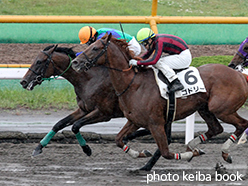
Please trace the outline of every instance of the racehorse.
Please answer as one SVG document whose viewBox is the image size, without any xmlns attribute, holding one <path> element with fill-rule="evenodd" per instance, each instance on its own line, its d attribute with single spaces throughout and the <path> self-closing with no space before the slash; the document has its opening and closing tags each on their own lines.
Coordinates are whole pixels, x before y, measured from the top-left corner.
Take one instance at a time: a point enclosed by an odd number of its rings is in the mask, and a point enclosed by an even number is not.
<svg viewBox="0 0 248 186">
<path fill-rule="evenodd" d="M 200 92 L 185 98 L 177 98 L 175 120 L 183 119 L 198 110 L 200 115 L 205 121 L 208 127 L 208 131 L 189 142 L 186 153 L 173 153 L 169 151 L 165 127 L 166 120 L 165 115 L 167 107 L 167 101 L 160 96 L 159 90 L 156 84 L 153 70 L 149 69 L 139 68 L 138 72 L 135 71 L 136 68 L 129 67 L 129 59 L 134 58 L 127 48 L 127 43 L 122 40 L 117 40 L 110 34 L 88 47 L 84 52 L 72 60 L 72 67 L 78 71 L 93 69 L 93 66 L 100 68 L 103 66 L 109 69 L 110 76 L 112 84 L 119 98 L 119 103 L 120 107 L 128 121 L 116 137 L 116 144 L 134 158 L 136 152 L 122 142 L 123 137 L 135 131 L 141 127 L 149 129 L 159 149 L 154 153 L 159 156 L 161 155 L 167 159 L 179 159 L 190 160 L 195 156 L 202 155 L 195 147 L 200 143 L 214 136 L 223 132 L 223 128 L 219 123 L 218 119 L 235 126 L 236 130 L 223 145 L 222 150 L 222 156 L 224 160 L 230 163 L 232 162 L 229 152 L 229 148 L 237 138 L 248 126 L 248 121 L 239 116 L 237 111 L 245 102 L 248 96 L 248 89 L 247 82 L 243 75 L 226 66 L 218 64 L 210 64 L 204 65 L 198 68 L 200 74 L 206 89 L 206 93 Z M 98 76 L 99 80 L 104 77 Z"/>
<path fill-rule="evenodd" d="M 123 117 L 123 114 L 119 107 L 118 100 L 110 81 L 108 70 L 105 68 L 96 68 L 86 73 L 77 73 L 71 67 L 71 59 L 76 58 L 75 52 L 70 48 L 65 48 L 54 46 L 47 46 L 42 52 L 41 50 L 38 55 L 20 82 L 23 87 L 28 90 L 32 90 L 36 85 L 40 84 L 45 80 L 53 76 L 56 78 L 60 76 L 64 77 L 67 80 L 73 85 L 77 99 L 78 109 L 55 124 L 52 129 L 40 142 L 34 151 L 33 156 L 39 155 L 42 151 L 42 148 L 46 146 L 55 134 L 60 130 L 68 126 L 73 125 L 72 130 L 84 152 L 89 156 L 91 155 L 91 150 L 82 136 L 79 131 L 82 126 L 92 124 L 99 122 L 109 121 L 112 118 Z M 141 132 L 133 135 L 132 138 L 143 135 Z M 149 152 L 145 151 L 146 154 L 140 154 L 140 156 L 150 156 Z M 98 76 L 105 77 L 99 80 Z"/>
<path fill-rule="evenodd" d="M 241 65 L 241 68 L 248 66 L 248 36 L 240 45 L 238 50 L 237 53 L 236 53 L 231 61 L 228 66 L 234 69 L 238 66 L 236 65 Z"/>
</svg>

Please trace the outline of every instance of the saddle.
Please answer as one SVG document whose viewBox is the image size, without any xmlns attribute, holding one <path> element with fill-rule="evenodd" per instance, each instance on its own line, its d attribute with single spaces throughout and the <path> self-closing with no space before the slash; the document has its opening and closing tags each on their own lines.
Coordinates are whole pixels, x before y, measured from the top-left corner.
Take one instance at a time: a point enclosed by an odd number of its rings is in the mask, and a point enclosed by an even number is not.
<svg viewBox="0 0 248 186">
<path fill-rule="evenodd" d="M 198 69 L 194 67 L 190 66 L 189 68 L 177 70 L 175 72 L 177 73 L 179 81 L 184 85 L 184 89 L 180 91 L 175 92 L 175 97 L 178 98 L 182 97 L 186 97 L 190 95 L 195 94 L 199 92 L 206 92 L 206 90 L 203 82 L 200 76 Z M 165 99 L 168 99 L 168 93 L 167 93 L 169 82 L 162 72 L 157 69 L 153 67 L 152 68 L 154 72 L 155 78 L 155 79 L 159 88 L 161 96 Z"/>
<path fill-rule="evenodd" d="M 178 91 L 174 93 L 168 93 L 168 87 L 170 84 L 168 80 L 163 74 L 161 71 L 153 67 L 152 68 L 154 71 L 155 78 L 158 86 L 159 86 L 160 93 L 163 98 L 167 100 L 167 107 L 165 115 L 166 115 L 166 121 L 165 128 L 164 126 L 167 136 L 169 145 L 171 141 L 171 125 L 174 120 L 175 116 L 176 106 L 176 98 L 180 97 L 184 97 L 200 92 L 206 92 L 206 90 L 202 80 L 197 69 L 194 67 L 190 67 L 185 69 L 175 70 L 175 71 L 178 76 L 178 78 L 183 85 L 184 85 L 184 89 L 180 91 Z"/>
</svg>

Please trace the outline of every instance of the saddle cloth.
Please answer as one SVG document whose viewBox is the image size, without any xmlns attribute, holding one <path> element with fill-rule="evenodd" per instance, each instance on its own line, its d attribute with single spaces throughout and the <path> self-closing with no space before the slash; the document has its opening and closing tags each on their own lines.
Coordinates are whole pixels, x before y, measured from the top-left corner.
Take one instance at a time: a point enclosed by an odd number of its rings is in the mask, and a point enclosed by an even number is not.
<svg viewBox="0 0 248 186">
<path fill-rule="evenodd" d="M 206 92 L 206 90 L 203 82 L 200 76 L 199 72 L 197 68 L 191 66 L 191 67 L 188 68 L 177 73 L 178 77 L 178 78 L 183 85 L 184 85 L 184 89 L 180 91 L 175 92 L 175 97 L 178 98 L 182 97 L 186 97 L 190 95 L 195 94 L 199 92 Z M 163 82 L 160 78 L 159 73 L 163 73 L 157 69 L 153 67 L 152 68 L 154 72 L 155 78 L 160 91 L 161 96 L 165 99 L 168 99 L 167 88 L 167 84 Z"/>
</svg>

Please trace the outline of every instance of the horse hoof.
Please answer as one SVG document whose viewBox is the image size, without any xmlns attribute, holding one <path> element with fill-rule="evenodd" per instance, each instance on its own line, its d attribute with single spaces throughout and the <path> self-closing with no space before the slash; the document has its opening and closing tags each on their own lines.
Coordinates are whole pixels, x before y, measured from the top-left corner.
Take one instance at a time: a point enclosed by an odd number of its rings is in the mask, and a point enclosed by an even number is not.
<svg viewBox="0 0 248 186">
<path fill-rule="evenodd" d="M 232 163 L 232 157 L 227 153 L 222 152 L 222 156 L 225 161 L 229 163 Z"/>
<path fill-rule="evenodd" d="M 83 146 L 81 146 L 83 150 L 83 151 L 87 156 L 91 156 L 92 152 L 90 147 L 87 145 Z"/>
<path fill-rule="evenodd" d="M 199 155 L 204 155 L 205 153 L 203 150 L 199 149 L 198 150 Z"/>
<path fill-rule="evenodd" d="M 152 156 L 151 152 L 147 150 L 143 150 L 139 155 L 138 157 L 144 158 L 147 157 L 151 157 Z"/>
<path fill-rule="evenodd" d="M 33 158 L 34 157 L 40 155 L 42 152 L 42 148 L 43 148 L 41 144 L 39 144 L 32 153 Z"/>
<path fill-rule="evenodd" d="M 42 152 L 42 150 L 34 150 L 32 153 L 33 158 L 34 157 L 40 155 Z"/>
<path fill-rule="evenodd" d="M 206 153 L 202 150 L 198 148 L 195 148 L 193 151 L 193 156 L 199 156 L 204 154 Z"/>
<path fill-rule="evenodd" d="M 232 162 L 232 158 L 229 154 L 228 157 L 224 160 L 227 162 L 231 164 Z"/>
<path fill-rule="evenodd" d="M 186 161 L 190 162 L 193 158 L 193 157 L 203 155 L 206 153 L 204 151 L 198 148 L 195 148 L 193 152 L 193 156 L 189 159 Z"/>
</svg>

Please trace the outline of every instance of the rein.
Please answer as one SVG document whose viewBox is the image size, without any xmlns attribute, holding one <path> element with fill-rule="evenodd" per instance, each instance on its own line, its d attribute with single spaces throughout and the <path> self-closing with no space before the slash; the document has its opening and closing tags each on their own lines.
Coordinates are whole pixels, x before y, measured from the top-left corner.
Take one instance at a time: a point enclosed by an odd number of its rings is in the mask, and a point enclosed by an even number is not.
<svg viewBox="0 0 248 186">
<path fill-rule="evenodd" d="M 135 78 L 137 73 L 135 72 L 133 77 L 131 81 L 128 85 L 125 90 L 120 93 L 115 92 L 118 97 L 120 97 L 122 95 L 129 89 Z"/>
<path fill-rule="evenodd" d="M 55 76 L 51 78 L 50 77 L 48 78 L 42 78 L 42 80 L 48 80 L 48 81 L 59 78 L 60 77 L 65 73 L 68 71 L 72 64 L 71 62 L 71 58 L 68 54 L 69 60 L 69 64 L 67 68 L 59 75 Z M 55 68 L 55 67 L 54 66 L 54 68 Z"/>
<path fill-rule="evenodd" d="M 41 72 L 40 74 L 38 73 L 34 70 L 30 68 L 28 69 L 38 76 L 36 77 L 35 82 L 36 80 L 39 84 L 40 83 L 45 80 L 49 80 L 48 81 L 59 78 L 61 76 L 66 72 L 68 71 L 68 70 L 71 66 L 71 58 L 68 54 L 69 60 L 69 65 L 66 69 L 66 70 L 61 73 L 62 74 L 55 76 L 54 74 L 54 77 L 50 78 L 51 77 L 47 78 L 44 77 L 48 67 L 50 63 L 52 63 L 54 71 L 54 72 L 57 71 L 59 71 L 55 68 L 54 63 L 54 61 L 52 59 L 52 55 L 53 53 L 49 55 L 49 54 L 44 51 L 42 51 L 47 57 L 48 55 L 48 57 L 46 61 L 45 67 Z"/>
<path fill-rule="evenodd" d="M 108 69 L 113 70 L 120 72 L 125 72 L 129 71 L 134 68 L 133 67 L 132 65 L 127 69 L 119 69 L 105 66 L 104 64 L 105 64 L 109 63 L 107 55 L 107 50 L 110 43 L 110 41 L 109 40 L 106 44 L 101 40 L 100 39 L 101 43 L 105 46 L 104 47 L 100 53 L 92 60 L 87 56 L 85 52 L 82 52 L 84 55 L 87 61 L 87 62 L 84 63 L 84 66 L 86 69 L 87 70 L 94 66 L 96 66 L 96 63 L 99 58 L 103 55 L 105 54 L 105 62 L 102 66 Z M 128 85 L 125 90 L 120 93 L 115 92 L 118 97 L 122 95 L 129 89 L 135 78 L 137 73 L 136 73 L 134 69 L 134 75 L 131 81 Z M 126 60 L 128 60 L 126 56 L 124 54 L 124 58 L 125 56 Z M 122 50 L 121 52 L 123 53 Z"/>
</svg>

